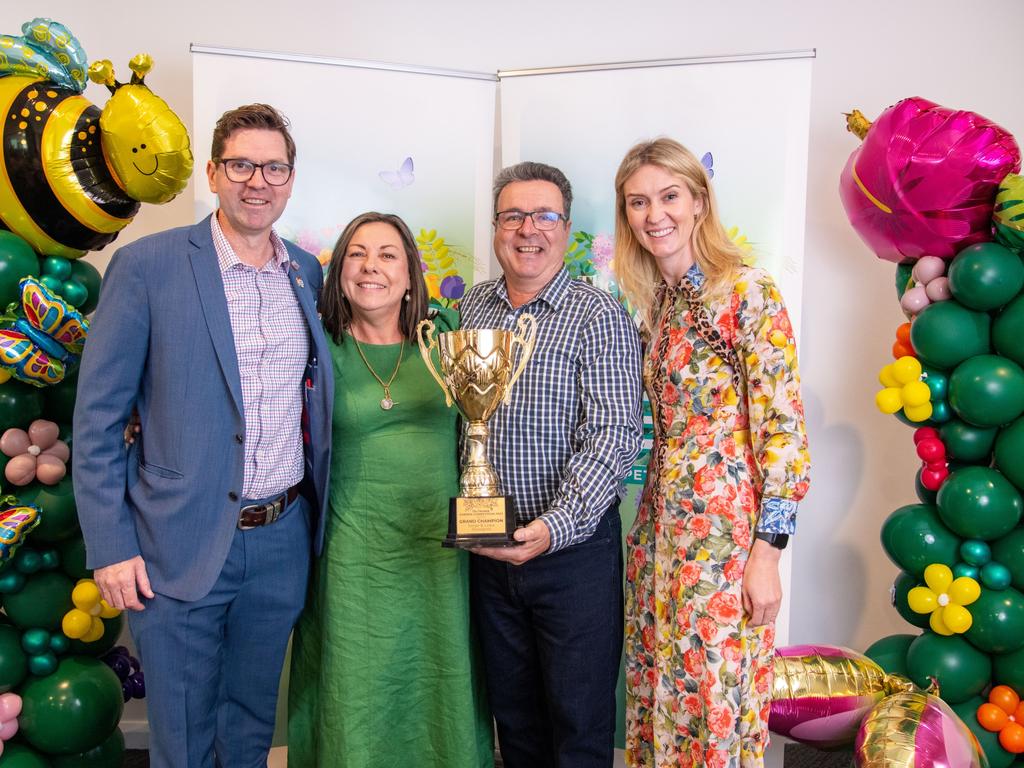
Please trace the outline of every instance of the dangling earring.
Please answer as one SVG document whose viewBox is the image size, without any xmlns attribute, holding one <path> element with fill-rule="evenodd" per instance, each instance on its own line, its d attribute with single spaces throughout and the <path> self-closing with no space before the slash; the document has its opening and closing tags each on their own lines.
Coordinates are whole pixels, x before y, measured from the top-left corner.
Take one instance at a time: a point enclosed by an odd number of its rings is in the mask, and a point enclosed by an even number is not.
<svg viewBox="0 0 1024 768">
<path fill-rule="evenodd" d="M 409 302 L 410 300 L 410 294 L 407 290 L 404 296 L 404 300 L 405 302 Z"/>
</svg>

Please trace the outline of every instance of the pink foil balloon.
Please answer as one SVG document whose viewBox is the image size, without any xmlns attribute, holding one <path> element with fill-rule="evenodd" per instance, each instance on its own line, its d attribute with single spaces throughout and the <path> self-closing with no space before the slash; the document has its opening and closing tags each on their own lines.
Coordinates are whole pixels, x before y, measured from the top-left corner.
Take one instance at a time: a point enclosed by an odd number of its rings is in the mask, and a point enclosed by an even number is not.
<svg viewBox="0 0 1024 768">
<path fill-rule="evenodd" d="M 950 260 L 965 246 L 991 239 L 991 219 L 998 183 L 1009 173 L 1020 170 L 1020 150 L 1010 133 L 976 113 L 944 108 L 916 96 L 888 108 L 871 126 L 862 144 L 851 155 L 841 175 L 840 194 L 847 214 L 855 230 L 879 258 L 899 263 L 929 254 Z"/>
<path fill-rule="evenodd" d="M 944 701 L 932 695 L 917 692 L 896 694 L 885 699 L 873 708 L 861 725 L 856 738 L 854 756 L 856 768 L 987 768 L 988 764 L 975 737 Z"/>
<path fill-rule="evenodd" d="M 895 690 L 913 687 L 908 680 L 887 674 L 871 659 L 847 648 L 819 645 L 803 645 L 776 649 L 769 728 L 773 732 L 819 748 L 830 748 L 852 743 L 862 720 L 872 707 Z"/>
</svg>

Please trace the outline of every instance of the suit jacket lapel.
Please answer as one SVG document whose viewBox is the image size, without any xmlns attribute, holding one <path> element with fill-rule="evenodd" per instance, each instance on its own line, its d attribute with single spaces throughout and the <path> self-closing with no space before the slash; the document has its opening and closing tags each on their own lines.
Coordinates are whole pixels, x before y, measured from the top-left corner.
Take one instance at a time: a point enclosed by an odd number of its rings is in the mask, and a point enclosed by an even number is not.
<svg viewBox="0 0 1024 768">
<path fill-rule="evenodd" d="M 226 382 L 239 412 L 243 411 L 240 377 L 234 340 L 228 311 L 223 282 L 212 237 L 209 216 L 194 227 L 190 239 L 193 247 L 189 254 L 206 323 Z"/>
</svg>

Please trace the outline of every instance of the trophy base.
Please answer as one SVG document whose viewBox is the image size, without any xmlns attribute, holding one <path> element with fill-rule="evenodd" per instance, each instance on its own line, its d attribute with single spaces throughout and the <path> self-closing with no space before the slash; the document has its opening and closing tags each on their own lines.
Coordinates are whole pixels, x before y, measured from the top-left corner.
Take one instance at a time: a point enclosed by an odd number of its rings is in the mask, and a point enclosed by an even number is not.
<svg viewBox="0 0 1024 768">
<path fill-rule="evenodd" d="M 449 512 L 449 527 L 447 536 L 442 542 L 442 547 L 469 549 L 481 547 L 512 547 L 521 545 L 512 537 L 516 528 L 514 510 L 510 498 L 501 496 L 493 497 L 458 497 L 450 499 Z"/>
</svg>

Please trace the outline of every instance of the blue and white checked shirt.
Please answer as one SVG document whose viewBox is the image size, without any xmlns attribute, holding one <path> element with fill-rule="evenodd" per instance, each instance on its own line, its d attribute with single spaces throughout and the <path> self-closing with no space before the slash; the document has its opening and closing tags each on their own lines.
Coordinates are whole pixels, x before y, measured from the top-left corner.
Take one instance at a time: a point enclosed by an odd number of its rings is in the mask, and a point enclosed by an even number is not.
<svg viewBox="0 0 1024 768">
<path fill-rule="evenodd" d="M 473 286 L 460 305 L 464 329 L 514 328 L 520 314 L 532 313 L 538 324 L 535 348 L 522 376 L 513 387 L 510 406 L 501 405 L 489 422 L 488 456 L 492 460 L 506 495 L 511 496 L 520 525 L 542 517 L 551 531 L 550 553 L 589 539 L 607 508 L 624 493 L 623 480 L 639 451 L 642 434 L 641 405 L 641 355 L 639 337 L 625 310 L 606 292 L 570 278 L 564 267 L 536 297 L 516 309 L 509 302 L 504 277 Z"/>
<path fill-rule="evenodd" d="M 301 425 L 303 373 L 309 354 L 309 330 L 288 275 L 290 264 L 285 244 L 275 232 L 270 233 L 275 255 L 260 269 L 240 262 L 214 215 L 211 219 L 213 239 L 223 280 L 240 373 L 245 423 L 243 498 L 262 499 L 282 492 L 301 481 L 305 472 Z"/>
</svg>

